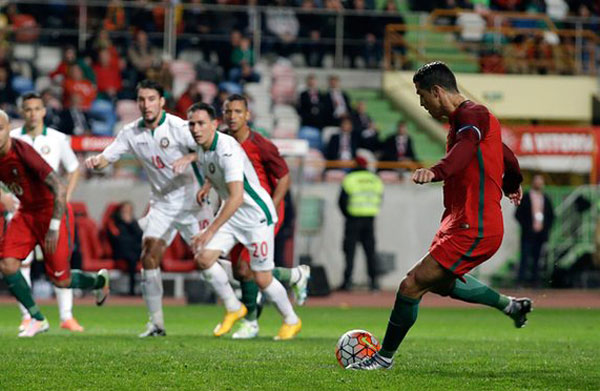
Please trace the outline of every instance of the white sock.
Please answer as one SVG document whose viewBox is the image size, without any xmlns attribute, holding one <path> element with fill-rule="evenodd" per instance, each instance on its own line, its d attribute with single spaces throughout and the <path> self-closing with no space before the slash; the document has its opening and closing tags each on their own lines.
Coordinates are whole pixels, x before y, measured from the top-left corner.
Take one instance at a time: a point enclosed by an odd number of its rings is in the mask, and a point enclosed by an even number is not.
<svg viewBox="0 0 600 391">
<path fill-rule="evenodd" d="M 61 322 L 63 322 L 73 317 L 72 311 L 73 305 L 73 293 L 72 289 L 68 288 L 59 288 L 55 286 L 54 290 L 56 297 L 59 310 L 59 314 Z"/>
<path fill-rule="evenodd" d="M 31 271 L 30 267 L 21 267 L 20 269 L 21 273 L 29 286 L 31 287 Z M 19 301 L 18 304 L 20 311 L 22 315 L 22 319 L 31 319 L 31 316 L 28 311 Z"/>
<path fill-rule="evenodd" d="M 160 268 L 155 269 L 141 269 L 141 286 L 143 295 L 148 311 L 151 322 L 157 326 L 164 329 L 164 319 L 162 306 L 163 288 L 161 273 Z"/>
<path fill-rule="evenodd" d="M 283 317 L 286 324 L 296 324 L 299 320 L 290 302 L 285 289 L 281 283 L 273 277 L 271 284 L 267 288 L 262 291 L 265 295 L 268 300 L 274 303 L 277 309 Z"/>
<path fill-rule="evenodd" d="M 212 266 L 202 271 L 206 281 L 211 284 L 212 287 L 217 295 L 223 302 L 228 312 L 236 311 L 240 309 L 242 304 L 237 298 L 231 286 L 228 281 L 227 274 L 219 262 L 215 262 Z"/>
<path fill-rule="evenodd" d="M 232 267 L 232 263 L 230 261 L 223 259 L 219 258 L 217 262 L 218 262 L 226 273 L 229 282 L 234 289 L 240 287 L 240 282 L 235 279 L 233 273 Z"/>
<path fill-rule="evenodd" d="M 299 268 L 297 267 L 295 267 L 291 269 L 291 272 L 290 285 L 296 284 L 300 279 L 301 277 L 301 273 Z"/>
</svg>

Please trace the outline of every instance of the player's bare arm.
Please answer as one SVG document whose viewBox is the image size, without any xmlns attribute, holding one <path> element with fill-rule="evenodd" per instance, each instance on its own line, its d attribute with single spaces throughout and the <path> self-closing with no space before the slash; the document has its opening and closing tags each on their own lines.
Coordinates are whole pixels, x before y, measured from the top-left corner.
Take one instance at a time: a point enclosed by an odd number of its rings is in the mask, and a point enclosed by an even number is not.
<svg viewBox="0 0 600 391">
<path fill-rule="evenodd" d="M 243 204 L 243 183 L 240 181 L 236 181 L 232 182 L 228 182 L 227 184 L 229 192 L 229 198 L 225 202 L 220 212 L 211 224 L 207 227 L 205 231 L 194 237 L 194 247 L 197 249 L 202 249 L 210 240 L 213 236 L 224 223 L 230 219 L 237 210 Z"/>
<path fill-rule="evenodd" d="M 198 192 L 196 198 L 197 202 L 201 205 L 204 201 L 207 196 L 208 196 L 209 192 L 212 187 L 212 183 L 206 178 L 204 185 L 202 187 Z"/>
<path fill-rule="evenodd" d="M 45 183 L 50 189 L 54 195 L 54 204 L 52 217 L 50 223 L 50 225 L 45 238 L 45 247 L 48 252 L 53 254 L 56 249 L 59 235 L 60 224 L 66 209 L 66 188 L 62 183 L 57 173 L 53 171 L 45 177 Z"/>
<path fill-rule="evenodd" d="M 435 176 L 434 172 L 429 169 L 425 168 L 419 168 L 413 173 L 412 178 L 413 182 L 417 184 L 423 184 L 432 182 Z"/>
<path fill-rule="evenodd" d="M 276 210 L 284 198 L 290 186 L 290 177 L 289 173 L 279 179 L 273 193 L 272 199 L 275 206 Z"/>
<path fill-rule="evenodd" d="M 94 156 L 90 157 L 85 160 L 85 164 L 88 169 L 95 170 L 101 170 L 108 166 L 110 164 L 108 160 L 101 154 L 99 154 Z"/>
<path fill-rule="evenodd" d="M 172 166 L 173 171 L 178 174 L 182 174 L 187 168 L 189 165 L 198 159 L 198 156 L 196 152 L 193 152 L 183 156 L 175 161 Z"/>
</svg>

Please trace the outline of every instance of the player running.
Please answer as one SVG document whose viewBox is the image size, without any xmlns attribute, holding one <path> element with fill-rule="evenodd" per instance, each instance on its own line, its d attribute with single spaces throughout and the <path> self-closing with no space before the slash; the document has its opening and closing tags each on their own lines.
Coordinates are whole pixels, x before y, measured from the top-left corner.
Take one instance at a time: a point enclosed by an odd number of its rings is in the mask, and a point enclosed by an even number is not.
<svg viewBox="0 0 600 391">
<path fill-rule="evenodd" d="M 19 139 L 31 145 L 51 167 L 54 171 L 58 172 L 61 165 L 67 174 L 66 200 L 68 204 L 79 179 L 79 162 L 70 145 L 69 137 L 61 132 L 43 125 L 46 112 L 41 96 L 35 92 L 29 92 L 20 97 L 21 112 L 25 122 L 23 127 L 11 130 L 11 137 Z M 72 331 L 83 332 L 83 328 L 74 317 L 72 312 L 73 306 L 73 290 L 66 288 L 60 288 L 55 286 L 54 289 L 59 310 L 60 327 Z M 21 263 L 21 273 L 31 287 L 30 267 L 34 257 L 34 251 Z M 24 330 L 32 319 L 24 306 L 19 305 L 22 315 L 22 321 L 19 327 L 19 331 Z"/>
<path fill-rule="evenodd" d="M 178 232 L 190 246 L 192 239 L 200 230 L 200 222 L 212 220 L 212 210 L 208 204 L 203 208 L 195 198 L 203 181 L 196 167 L 189 167 L 181 173 L 176 173 L 171 163 L 198 148 L 189 132 L 187 121 L 164 112 L 165 99 L 162 85 L 150 80 L 144 80 L 137 85 L 137 102 L 143 118 L 126 125 L 119 133 L 114 141 L 100 154 L 86 160 L 86 166 L 91 169 L 102 169 L 118 160 L 124 153 L 131 153 L 139 160 L 145 170 L 151 186 L 150 209 L 145 218 L 146 222 L 143 236 L 141 260 L 142 264 L 142 292 L 149 314 L 147 328 L 139 337 L 166 336 L 162 305 L 163 289 L 160 267 L 164 252 Z M 203 272 L 206 279 L 225 301 L 230 302 L 232 306 L 242 306 L 228 282 L 225 272 L 218 263 L 211 269 Z M 224 277 L 226 282 L 222 283 Z"/>
<path fill-rule="evenodd" d="M 293 338 L 301 329 L 301 322 L 294 311 L 284 288 L 279 281 L 273 278 L 272 271 L 274 267 L 273 257 L 274 225 L 277 221 L 277 215 L 271 198 L 261 186 L 255 171 L 246 154 L 236 140 L 230 136 L 216 131 L 217 125 L 214 108 L 204 103 L 198 103 L 191 106 L 188 110 L 189 129 L 197 144 L 202 147 L 203 153 L 198 153 L 199 161 L 205 175 L 224 202 L 213 222 L 200 234 L 194 240 L 196 261 L 202 270 L 213 268 L 219 256 L 227 254 L 236 244 L 241 243 L 247 248 L 250 254 L 250 266 L 256 283 L 266 298 L 273 302 L 283 317 L 283 323 L 275 339 L 284 340 Z M 245 315 L 246 311 L 237 311 L 225 302 L 228 312 L 221 326 L 231 329 L 233 323 Z"/>
<path fill-rule="evenodd" d="M 223 106 L 223 121 L 227 126 L 229 134 L 235 138 L 245 151 L 258 177 L 260 184 L 272 198 L 273 204 L 276 208 L 278 220 L 274 228 L 275 237 L 284 221 L 284 198 L 290 186 L 290 178 L 288 166 L 273 143 L 258 133 L 251 130 L 248 124 L 250 117 L 247 99 L 241 95 L 233 94 L 228 97 Z M 237 280 L 241 281 L 242 301 L 248 309 L 248 313 L 232 337 L 236 339 L 248 339 L 258 336 L 259 328 L 257 320 L 258 312 L 255 304 L 258 293 L 258 287 L 252 279 L 252 272 L 250 268 L 250 256 L 248 250 L 241 244 L 237 244 L 231 252 L 230 257 L 234 267 L 234 274 Z M 273 276 L 281 282 L 291 286 L 297 305 L 303 305 L 307 297 L 307 286 L 310 275 L 310 266 L 301 264 L 298 268 L 273 268 Z"/>
<path fill-rule="evenodd" d="M 500 310 L 513 319 L 516 328 L 524 327 L 527 313 L 531 311 L 531 300 L 527 298 L 515 299 L 501 294 L 466 273 L 493 256 L 500 246 L 503 235 L 503 222 L 500 203 L 503 193 L 517 206 L 522 199 L 522 178 L 517 160 L 511 150 L 502 143 L 500 123 L 486 108 L 467 99 L 459 92 L 454 74 L 443 62 L 433 62 L 423 66 L 415 73 L 413 80 L 421 105 L 436 119 L 449 118 L 450 128 L 447 141 L 447 154 L 441 161 L 430 169 L 420 168 L 413 173 L 412 179 L 416 184 L 444 181 L 444 211 L 440 229 L 434 238 L 428 253 L 410 270 L 400 284 L 380 351 L 372 357 L 351 365 L 346 369 L 363 370 L 387 369 L 392 366 L 394 354 L 417 317 L 419 302 L 424 294 L 431 292 L 468 302 L 486 305 Z"/>
<path fill-rule="evenodd" d="M 10 137 L 8 115 L 0 109 L 0 180 L 8 190 L 19 199 L 20 203 L 16 213 L 0 237 L 0 271 L 10 291 L 27 310 L 33 319 L 24 330 L 19 333 L 19 337 L 32 337 L 49 329 L 49 323 L 35 304 L 30 287 L 20 271 L 20 262 L 29 255 L 36 245 L 40 245 L 44 256 L 46 273 L 54 285 L 63 288 L 96 289 L 96 303 L 102 306 L 109 292 L 109 281 L 107 269 L 100 270 L 97 275 L 70 269 L 70 258 L 72 250 L 73 228 L 73 214 L 66 201 L 66 189 L 56 173 L 30 145 L 23 141 Z"/>
</svg>

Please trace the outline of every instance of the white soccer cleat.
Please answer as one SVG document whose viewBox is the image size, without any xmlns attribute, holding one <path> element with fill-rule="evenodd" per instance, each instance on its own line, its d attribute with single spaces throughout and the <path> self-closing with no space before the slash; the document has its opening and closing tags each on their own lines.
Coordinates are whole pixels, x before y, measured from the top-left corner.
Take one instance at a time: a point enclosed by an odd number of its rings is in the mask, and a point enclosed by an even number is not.
<svg viewBox="0 0 600 391">
<path fill-rule="evenodd" d="M 236 332 L 232 336 L 233 339 L 252 339 L 257 337 L 259 332 L 259 327 L 257 321 L 250 321 L 243 319 L 240 324 L 240 326 Z"/>
<path fill-rule="evenodd" d="M 379 355 L 379 353 L 375 353 L 372 357 L 367 358 L 362 361 L 348 365 L 345 369 L 350 370 L 369 370 L 390 369 L 393 364 L 393 359 L 386 358 Z"/>
<path fill-rule="evenodd" d="M 311 271 L 310 266 L 306 265 L 300 265 L 298 267 L 300 274 L 300 278 L 296 283 L 292 284 L 292 291 L 296 302 L 298 306 L 303 306 L 307 298 L 308 288 L 308 282 L 310 278 Z"/>
<path fill-rule="evenodd" d="M 27 329 L 32 320 L 32 318 L 23 318 L 18 328 L 19 333 L 22 332 Z"/>
<path fill-rule="evenodd" d="M 103 287 L 94 291 L 94 293 L 96 297 L 96 305 L 99 306 L 103 305 L 107 298 L 109 294 L 110 289 L 109 286 L 109 274 L 107 269 L 101 269 L 96 275 L 104 277 L 105 281 L 105 283 Z"/>
<path fill-rule="evenodd" d="M 147 330 L 140 334 L 139 333 L 139 338 L 142 338 L 166 336 L 166 332 L 164 328 L 161 328 L 151 322 L 148 322 L 146 326 L 147 326 Z"/>
<path fill-rule="evenodd" d="M 18 334 L 18 337 L 33 337 L 38 334 L 45 332 L 49 330 L 49 322 L 45 319 L 41 321 L 36 319 L 32 319 L 29 324 L 27 328 Z"/>
</svg>

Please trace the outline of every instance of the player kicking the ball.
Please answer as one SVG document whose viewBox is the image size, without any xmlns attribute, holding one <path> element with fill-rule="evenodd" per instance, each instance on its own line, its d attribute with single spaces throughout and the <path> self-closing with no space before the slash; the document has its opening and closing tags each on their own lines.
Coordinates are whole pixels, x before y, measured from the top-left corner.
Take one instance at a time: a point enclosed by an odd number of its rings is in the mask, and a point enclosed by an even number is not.
<svg viewBox="0 0 600 391">
<path fill-rule="evenodd" d="M 29 255 L 36 245 L 40 245 L 44 256 L 46 274 L 56 287 L 64 288 L 96 289 L 96 303 L 102 306 L 109 292 L 108 272 L 104 269 L 95 275 L 77 270 L 70 270 L 70 259 L 72 248 L 74 217 L 66 202 L 66 189 L 55 172 L 30 145 L 23 141 L 11 138 L 9 131 L 9 119 L 6 113 L 0 109 L 0 181 L 21 201 L 17 211 L 0 237 L 0 271 L 10 291 L 15 297 L 28 311 L 32 318 L 26 328 L 19 333 L 19 337 L 32 337 L 49 329 L 49 324 L 35 303 L 29 286 L 20 271 L 21 261 Z"/>
<path fill-rule="evenodd" d="M 247 248 L 250 254 L 250 268 L 254 275 L 254 280 L 267 299 L 273 302 L 283 317 L 283 323 L 275 339 L 284 340 L 293 338 L 301 329 L 301 322 L 294 311 L 284 288 L 280 282 L 273 278 L 272 271 L 274 267 L 273 255 L 274 235 L 274 226 L 277 221 L 277 215 L 271 198 L 266 190 L 262 188 L 254 168 L 239 143 L 232 137 L 216 131 L 217 125 L 214 108 L 204 103 L 198 103 L 191 106 L 188 110 L 189 129 L 197 144 L 201 146 L 203 151 L 198 154 L 198 161 L 205 175 L 224 202 L 218 214 L 208 228 L 194 239 L 196 261 L 202 271 L 214 267 L 219 256 L 228 254 L 236 244 L 241 243 Z M 219 328 L 229 328 L 247 313 L 228 308 L 228 313 Z"/>
<path fill-rule="evenodd" d="M 212 208 L 205 202 L 202 207 L 196 198 L 203 181 L 196 167 L 189 167 L 181 173 L 176 173 L 173 169 L 173 162 L 198 148 L 189 132 L 187 121 L 164 112 L 165 99 L 162 86 L 154 81 L 144 80 L 137 85 L 137 102 L 143 117 L 127 125 L 118 134 L 115 140 L 100 154 L 86 160 L 86 166 L 91 169 L 102 169 L 108 165 L 117 161 L 123 154 L 128 153 L 135 155 L 145 169 L 152 191 L 149 211 L 145 218 L 146 222 L 142 241 L 142 291 L 150 318 L 145 331 L 138 336 L 143 337 L 166 336 L 162 304 L 163 290 L 160 266 L 165 250 L 171 243 L 178 231 L 188 244 L 192 243 L 192 237 L 200 231 L 200 222 L 212 220 Z M 232 306 L 242 307 L 232 288 L 227 284 L 222 284 L 222 279 L 228 276 L 218 263 L 214 268 L 203 272 L 205 278 L 222 297 L 226 297 Z"/>
<path fill-rule="evenodd" d="M 428 253 L 410 270 L 400 284 L 380 352 L 364 361 L 350 365 L 347 369 L 360 370 L 370 370 L 390 368 L 396 351 L 409 330 L 416 321 L 419 303 L 424 294 L 431 292 L 468 302 L 481 304 L 496 308 L 512 318 L 517 329 L 526 324 L 526 314 L 531 311 L 531 300 L 526 298 L 517 299 L 504 296 L 466 273 L 493 256 L 500 246 L 503 235 L 503 222 L 500 202 L 503 193 L 517 206 L 523 197 L 520 185 L 522 179 L 518 163 L 512 151 L 502 143 L 499 122 L 485 107 L 468 100 L 459 92 L 454 74 L 444 63 L 434 62 L 423 66 L 415 74 L 413 80 L 422 105 L 436 120 L 448 116 L 450 127 L 447 142 L 447 154 L 441 161 L 430 169 L 417 169 L 411 178 L 416 184 L 444 181 L 444 203 L 445 209 L 440 229 L 434 238 Z"/>
</svg>

